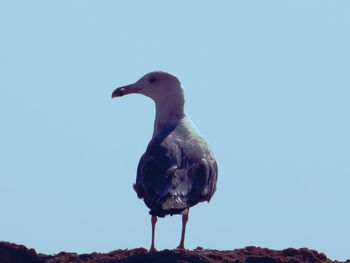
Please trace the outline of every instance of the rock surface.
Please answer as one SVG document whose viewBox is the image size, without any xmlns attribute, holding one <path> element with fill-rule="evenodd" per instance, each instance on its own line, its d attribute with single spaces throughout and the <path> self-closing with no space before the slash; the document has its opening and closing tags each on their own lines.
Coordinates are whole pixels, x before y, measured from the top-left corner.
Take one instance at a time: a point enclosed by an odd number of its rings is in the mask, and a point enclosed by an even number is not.
<svg viewBox="0 0 350 263">
<path fill-rule="evenodd" d="M 121 250 L 117 250 L 107 253 L 100 253 L 82 254 L 62 252 L 58 254 L 54 255 L 37 254 L 34 249 L 29 249 L 22 245 L 18 245 L 7 242 L 0 242 L 0 262 L 3 263 L 92 263 L 119 263 L 141 262 L 146 263 L 150 262 L 155 263 L 159 263 L 163 262 L 170 263 L 195 263 L 199 262 L 216 263 L 222 262 L 231 263 L 302 263 L 306 262 L 319 263 L 321 262 L 334 263 L 340 262 L 328 259 L 325 254 L 305 248 L 298 249 L 290 248 L 282 250 L 274 250 L 252 246 L 241 249 L 229 250 L 218 250 L 204 249 L 200 247 L 194 250 L 165 250 L 157 252 L 148 253 L 146 249 L 142 248 Z M 350 263 L 350 259 L 344 262 Z"/>
</svg>

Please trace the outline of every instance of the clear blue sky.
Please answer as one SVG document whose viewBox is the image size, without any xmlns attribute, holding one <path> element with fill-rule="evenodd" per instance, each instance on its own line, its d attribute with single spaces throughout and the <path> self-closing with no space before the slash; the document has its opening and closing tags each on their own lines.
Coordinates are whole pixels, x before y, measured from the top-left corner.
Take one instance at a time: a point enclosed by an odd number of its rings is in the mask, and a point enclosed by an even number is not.
<svg viewBox="0 0 350 263">
<path fill-rule="evenodd" d="M 151 228 L 148 210 L 132 189 L 138 161 L 152 135 L 154 112 L 153 102 L 144 96 L 133 95 L 113 100 L 109 96 L 116 87 L 132 83 L 150 71 L 163 70 L 177 75 L 183 83 L 187 100 L 186 111 L 213 149 L 219 166 L 218 190 L 209 204 L 203 203 L 191 209 L 187 232 L 186 246 L 191 249 L 199 246 L 216 249 L 232 249 L 253 245 L 276 249 L 307 247 L 326 253 L 332 259 L 344 260 L 349 257 L 350 215 L 350 121 L 350 30 L 349 1 L 70 1 L 0 1 L 0 126 L 0 200 L 1 204 L 0 239 L 32 247 L 41 253 L 109 251 L 121 248 L 150 247 Z M 175 248 L 180 240 L 181 217 L 174 216 L 158 220 L 156 243 L 158 249 Z"/>
</svg>

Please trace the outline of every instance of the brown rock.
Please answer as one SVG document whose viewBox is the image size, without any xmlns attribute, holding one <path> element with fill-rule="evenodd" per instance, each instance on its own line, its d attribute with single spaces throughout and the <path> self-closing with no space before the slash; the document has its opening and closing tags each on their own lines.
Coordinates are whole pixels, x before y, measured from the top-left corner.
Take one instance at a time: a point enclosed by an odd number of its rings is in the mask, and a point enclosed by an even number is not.
<svg viewBox="0 0 350 263">
<path fill-rule="evenodd" d="M 289 248 L 282 250 L 271 250 L 271 249 L 249 246 L 242 249 L 228 250 L 223 251 L 206 249 L 202 247 L 198 247 L 194 250 L 166 250 L 148 253 L 146 249 L 142 248 L 117 250 L 107 253 L 100 253 L 94 252 L 90 254 L 82 254 L 63 252 L 53 255 L 37 254 L 34 249 L 29 249 L 22 245 L 18 245 L 6 242 L 0 242 L 0 263 L 136 263 L 140 262 L 145 263 L 159 263 L 163 262 L 168 263 L 217 263 L 221 262 L 230 263 L 341 263 L 338 261 L 333 261 L 327 258 L 325 254 L 305 248 L 297 249 L 293 248 Z M 350 263 L 349 259 L 343 263 Z"/>
</svg>

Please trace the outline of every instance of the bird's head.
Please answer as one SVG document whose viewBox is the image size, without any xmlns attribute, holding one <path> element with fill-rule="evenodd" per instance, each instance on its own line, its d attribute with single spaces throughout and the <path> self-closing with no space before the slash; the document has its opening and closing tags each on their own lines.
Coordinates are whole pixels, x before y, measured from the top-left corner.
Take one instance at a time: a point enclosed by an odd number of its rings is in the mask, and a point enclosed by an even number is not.
<svg viewBox="0 0 350 263">
<path fill-rule="evenodd" d="M 136 82 L 132 84 L 115 89 L 112 94 L 112 98 L 116 97 L 120 97 L 129 94 L 134 93 L 138 93 L 147 96 L 151 98 L 155 101 L 159 101 L 165 98 L 171 99 L 171 98 L 180 94 L 183 98 L 183 92 L 180 81 L 174 76 L 168 73 L 160 71 L 155 71 L 157 72 L 152 72 L 147 74 L 140 79 Z"/>
</svg>

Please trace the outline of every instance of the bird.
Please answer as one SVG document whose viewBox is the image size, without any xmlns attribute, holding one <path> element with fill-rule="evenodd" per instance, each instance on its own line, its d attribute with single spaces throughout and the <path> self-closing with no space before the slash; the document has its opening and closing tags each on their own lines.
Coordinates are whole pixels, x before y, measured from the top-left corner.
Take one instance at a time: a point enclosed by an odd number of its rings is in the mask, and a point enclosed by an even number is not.
<svg viewBox="0 0 350 263">
<path fill-rule="evenodd" d="M 150 210 L 152 230 L 152 238 L 150 252 L 157 251 L 154 244 L 157 218 L 177 214 L 182 215 L 182 227 L 180 243 L 177 249 L 185 249 L 184 245 L 186 226 L 188 219 L 189 209 L 200 202 L 210 201 L 216 190 L 218 175 L 218 165 L 207 143 L 199 133 L 184 110 L 185 101 L 184 92 L 181 83 L 177 77 L 169 73 L 161 71 L 157 71 L 146 74 L 134 83 L 115 89 L 112 94 L 112 98 L 121 97 L 125 95 L 134 93 L 144 95 L 155 101 L 156 111 L 153 134 L 144 154 L 140 158 L 137 170 L 136 182 L 133 187 L 137 194 L 138 198 L 143 199 L 144 203 Z"/>
</svg>

